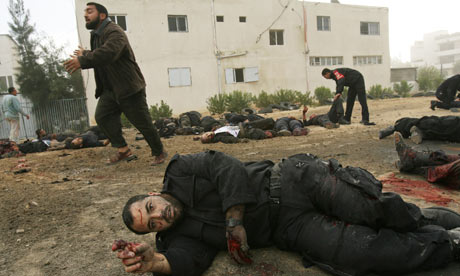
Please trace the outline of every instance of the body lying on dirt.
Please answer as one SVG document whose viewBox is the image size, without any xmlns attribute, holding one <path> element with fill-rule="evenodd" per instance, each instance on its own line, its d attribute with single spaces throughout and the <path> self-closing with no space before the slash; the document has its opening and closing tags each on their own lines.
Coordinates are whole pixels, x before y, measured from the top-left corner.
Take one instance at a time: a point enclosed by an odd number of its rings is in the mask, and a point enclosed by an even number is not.
<svg viewBox="0 0 460 276">
<path fill-rule="evenodd" d="M 348 122 L 343 120 L 344 113 L 343 104 L 343 100 L 340 96 L 338 99 L 334 100 L 328 112 L 329 113 L 317 115 L 315 114 L 310 115 L 309 120 L 306 120 L 306 114 L 308 111 L 308 107 L 304 106 L 302 113 L 303 122 L 304 126 L 314 125 L 318 125 L 327 128 L 327 129 L 338 128 L 340 123 L 348 124 Z"/>
<path fill-rule="evenodd" d="M 452 188 L 459 189 L 460 187 L 460 156 L 457 154 L 446 154 L 443 150 L 429 151 L 419 151 L 412 148 L 405 143 L 402 136 L 399 132 L 395 132 L 395 143 L 398 154 L 400 160 L 396 164 L 398 169 L 402 172 L 408 172 L 422 175 L 430 182 L 446 185 Z"/>
<path fill-rule="evenodd" d="M 392 134 L 396 131 L 401 133 L 404 138 L 411 138 L 411 140 L 418 144 L 425 140 L 433 140 L 455 142 L 460 142 L 460 117 L 456 116 L 424 116 L 420 118 L 412 118 L 406 117 L 398 119 L 393 126 L 380 130 L 379 137 L 381 139 Z"/>
<path fill-rule="evenodd" d="M 336 159 L 323 160 L 311 154 L 296 154 L 276 164 L 269 160 L 243 163 L 221 152 L 209 151 L 195 154 L 174 156 L 166 169 L 162 192 L 135 196 L 128 200 L 123 210 L 122 217 L 127 227 L 138 235 L 156 232 L 156 249 L 147 244 L 139 244 L 116 241 L 112 249 L 122 261 L 126 271 L 135 273 L 154 272 L 169 275 L 200 275 L 207 270 L 219 250 L 227 250 L 235 261 L 242 264 L 251 264 L 249 249 L 269 246 L 274 244 L 280 249 L 298 252 L 303 258 L 304 265 L 316 264 L 321 268 L 338 275 L 400 274 L 440 267 L 460 258 L 460 215 L 449 209 L 438 207 L 421 209 L 415 205 L 404 201 L 399 195 L 391 192 L 382 193 L 382 183 L 364 169 L 353 167 L 343 168 Z"/>
</svg>

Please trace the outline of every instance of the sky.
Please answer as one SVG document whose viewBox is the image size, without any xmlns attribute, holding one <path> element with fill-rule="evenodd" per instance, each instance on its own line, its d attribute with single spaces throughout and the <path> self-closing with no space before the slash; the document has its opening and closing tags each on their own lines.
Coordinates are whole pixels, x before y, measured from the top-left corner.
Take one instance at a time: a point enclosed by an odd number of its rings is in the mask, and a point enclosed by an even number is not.
<svg viewBox="0 0 460 276">
<path fill-rule="evenodd" d="M 460 9 L 460 0 L 339 0 L 341 4 L 361 5 L 385 7 L 389 7 L 390 41 L 390 53 L 392 58 L 396 58 L 402 61 L 410 61 L 410 48 L 416 40 L 422 40 L 425 33 L 441 30 L 446 30 L 450 33 L 460 32 L 460 23 L 458 17 L 458 12 Z M 53 38 L 55 42 L 58 46 L 64 46 L 69 55 L 78 45 L 78 36 L 76 28 L 76 15 L 74 6 L 74 0 L 24 0 L 25 8 L 30 10 L 31 19 L 40 35 L 46 35 Z M 10 31 L 7 22 L 11 20 L 7 9 L 9 0 L 0 0 L 0 34 L 6 34 Z M 312 2 L 330 2 L 330 0 L 309 1 Z M 77 16 L 83 16 L 82 10 Z"/>
</svg>

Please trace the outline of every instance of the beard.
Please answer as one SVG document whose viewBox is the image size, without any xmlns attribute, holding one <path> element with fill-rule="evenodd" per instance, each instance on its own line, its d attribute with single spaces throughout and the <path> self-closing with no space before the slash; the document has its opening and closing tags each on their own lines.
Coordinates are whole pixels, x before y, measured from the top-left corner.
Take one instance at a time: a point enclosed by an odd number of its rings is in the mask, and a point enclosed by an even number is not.
<svg viewBox="0 0 460 276">
<path fill-rule="evenodd" d="M 97 18 L 92 21 L 86 23 L 86 28 L 89 30 L 95 30 L 101 21 L 100 17 L 98 16 Z"/>
<path fill-rule="evenodd" d="M 176 225 L 182 220 L 183 216 L 183 206 L 181 202 L 172 196 L 168 194 L 162 194 L 159 196 L 163 198 L 171 204 L 171 208 L 173 208 L 174 212 L 174 218 L 172 222 L 170 222 L 172 227 Z"/>
</svg>

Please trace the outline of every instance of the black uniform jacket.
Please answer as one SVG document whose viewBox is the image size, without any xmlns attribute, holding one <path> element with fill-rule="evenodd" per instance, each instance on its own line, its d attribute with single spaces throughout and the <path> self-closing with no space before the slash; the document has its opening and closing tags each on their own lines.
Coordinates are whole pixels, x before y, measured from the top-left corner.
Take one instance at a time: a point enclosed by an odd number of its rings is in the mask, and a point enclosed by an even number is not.
<svg viewBox="0 0 460 276">
<path fill-rule="evenodd" d="M 443 96 L 441 97 L 443 98 L 448 102 L 454 101 L 458 90 L 459 92 L 460 90 L 460 74 L 458 74 L 447 79 L 439 86 L 437 90 L 442 92 Z"/>
<path fill-rule="evenodd" d="M 345 85 L 346 86 L 351 87 L 359 83 L 359 82 L 363 77 L 361 73 L 360 72 L 353 69 L 347 68 L 338 68 L 333 70 L 332 71 L 331 78 L 336 81 L 336 94 L 342 93 Z"/>
<path fill-rule="evenodd" d="M 96 83 L 96 99 L 105 91 L 113 91 L 119 100 L 130 96 L 142 90 L 146 86 L 144 78 L 138 65 L 136 62 L 134 54 L 127 37 L 122 28 L 108 19 L 106 19 L 99 28 L 91 33 L 91 51 L 83 51 L 83 55 L 78 58 L 82 69 L 94 68 L 95 79 Z"/>
<path fill-rule="evenodd" d="M 211 264 L 218 250 L 226 250 L 227 246 L 225 234 L 225 212 L 232 206 L 242 204 L 246 206 L 244 218 L 244 226 L 246 230 L 249 244 L 251 248 L 263 247 L 270 245 L 271 229 L 269 218 L 269 183 L 270 169 L 274 164 L 270 161 L 244 164 L 238 160 L 220 152 L 209 151 L 190 155 L 175 155 L 171 160 L 165 173 L 163 193 L 170 194 L 182 202 L 184 206 L 184 218 L 179 224 L 168 230 L 156 234 L 156 241 L 159 252 L 164 254 L 170 263 L 173 275 L 201 275 Z"/>
</svg>

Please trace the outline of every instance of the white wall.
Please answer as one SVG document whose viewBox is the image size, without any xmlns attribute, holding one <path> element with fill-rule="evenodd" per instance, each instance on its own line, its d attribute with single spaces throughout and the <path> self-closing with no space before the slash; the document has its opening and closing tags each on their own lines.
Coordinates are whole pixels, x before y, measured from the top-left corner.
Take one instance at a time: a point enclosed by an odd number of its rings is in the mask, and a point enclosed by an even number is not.
<svg viewBox="0 0 460 276">
<path fill-rule="evenodd" d="M 15 80 L 15 76 L 16 70 L 14 69 L 18 67 L 17 56 L 18 52 L 17 51 L 16 44 L 9 35 L 4 34 L 0 34 L 0 76 L 12 76 L 13 80 L 13 84 L 8 84 L 8 86 L 16 86 Z M 0 93 L 7 93 L 7 91 L 0 91 Z"/>
<path fill-rule="evenodd" d="M 363 7 L 334 4 L 305 3 L 309 54 L 305 52 L 303 2 L 292 1 L 285 10 L 278 0 L 210 0 L 206 1 L 164 0 L 151 1 L 143 0 L 118 1 L 114 0 L 101 0 L 100 3 L 106 6 L 110 14 L 125 14 L 127 18 L 127 34 L 147 83 L 147 99 L 149 104 L 154 104 L 164 100 L 173 108 L 174 114 L 194 109 L 202 110 L 206 108 L 206 99 L 219 92 L 230 92 L 234 90 L 241 90 L 257 94 L 262 90 L 273 92 L 280 88 L 304 91 L 313 90 L 316 86 L 323 85 L 336 88 L 332 81 L 327 82 L 322 78 L 320 73 L 323 67 L 310 67 L 308 58 L 312 55 L 343 55 L 346 63 L 341 67 L 352 67 L 362 72 L 368 86 L 375 83 L 388 86 L 390 78 L 390 62 L 388 36 L 388 8 Z M 255 82 L 227 84 L 225 80 L 225 69 L 257 67 L 259 71 L 259 80 Z M 172 67 L 191 67 L 192 86 L 183 87 L 169 87 L 168 70 Z M 84 47 L 89 49 L 89 31 L 85 29 L 83 14 L 87 1 L 75 0 L 79 33 Z M 187 15 L 189 31 L 185 33 L 168 32 L 167 15 Z M 353 55 L 382 55 L 384 64 L 353 67 Z M 360 36 L 360 21 L 380 21 L 380 36 Z M 327 34 L 316 31 L 316 14 L 327 15 L 332 17 L 333 30 Z M 94 81 L 92 72 L 83 74 L 84 78 L 89 78 L 87 90 L 90 117 L 93 117 L 96 104 L 94 97 Z M 284 29 L 284 45 L 269 45 L 269 29 Z M 224 15 L 224 22 L 215 22 L 215 15 Z M 239 16 L 246 16 L 246 23 L 239 22 Z"/>
</svg>

